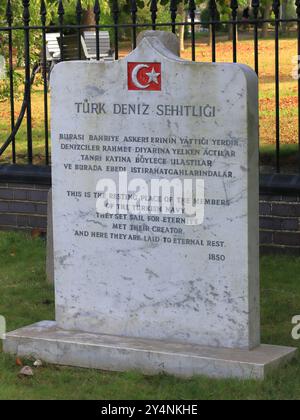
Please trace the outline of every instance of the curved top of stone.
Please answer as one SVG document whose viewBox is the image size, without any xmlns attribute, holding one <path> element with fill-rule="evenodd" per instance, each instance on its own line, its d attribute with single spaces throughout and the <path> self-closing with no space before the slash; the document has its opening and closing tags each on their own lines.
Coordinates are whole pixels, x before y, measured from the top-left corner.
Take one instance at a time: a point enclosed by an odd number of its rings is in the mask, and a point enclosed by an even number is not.
<svg viewBox="0 0 300 420">
<path fill-rule="evenodd" d="M 178 37 L 174 34 L 170 32 L 162 31 L 146 30 L 148 31 L 142 31 L 138 36 L 137 41 L 138 45 L 144 38 L 155 38 L 159 40 L 165 47 L 175 55 L 179 57 L 180 55 L 180 46 Z"/>
</svg>

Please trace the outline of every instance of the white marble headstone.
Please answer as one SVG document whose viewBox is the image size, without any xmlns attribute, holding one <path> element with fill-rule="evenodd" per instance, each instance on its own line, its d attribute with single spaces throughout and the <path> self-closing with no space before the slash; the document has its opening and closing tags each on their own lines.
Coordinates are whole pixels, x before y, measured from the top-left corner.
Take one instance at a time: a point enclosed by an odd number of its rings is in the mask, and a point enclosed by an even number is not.
<svg viewBox="0 0 300 420">
<path fill-rule="evenodd" d="M 52 157 L 56 314 L 57 325 L 62 329 L 163 340 L 176 343 L 190 343 L 218 347 L 253 349 L 260 344 L 259 309 L 258 227 L 258 152 L 257 77 L 250 68 L 237 64 L 194 63 L 182 60 L 172 54 L 156 37 L 146 37 L 127 58 L 114 62 L 69 62 L 56 65 L 51 76 L 52 102 Z M 104 216 L 96 213 L 96 186 L 100 178 L 118 179 L 119 171 L 127 171 L 129 180 L 138 176 L 150 183 L 151 178 L 169 179 L 178 178 L 204 179 L 205 185 L 205 214 L 203 225 L 189 226 L 178 217 L 161 215 L 156 220 L 144 215 L 139 220 L 128 215 Z"/>
</svg>

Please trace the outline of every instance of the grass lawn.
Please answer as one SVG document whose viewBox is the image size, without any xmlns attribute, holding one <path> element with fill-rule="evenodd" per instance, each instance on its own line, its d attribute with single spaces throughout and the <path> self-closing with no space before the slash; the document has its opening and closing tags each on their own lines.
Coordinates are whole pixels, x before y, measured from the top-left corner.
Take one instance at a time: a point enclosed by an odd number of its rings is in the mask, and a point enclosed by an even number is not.
<svg viewBox="0 0 300 420">
<path fill-rule="evenodd" d="M 33 378 L 18 378 L 19 367 L 15 363 L 15 358 L 0 353 L 0 399 L 151 399 L 300 399 L 300 355 L 293 363 L 269 376 L 264 382 L 229 380 L 214 380 L 201 377 L 186 380 L 165 376 L 148 377 L 136 372 L 116 373 L 62 367 L 46 366 L 36 371 Z M 7 318 L 9 331 L 37 321 L 54 318 L 54 299 L 52 290 L 45 281 L 45 242 L 19 233 L 0 233 L 0 314 Z M 262 257 L 261 262 L 262 284 L 262 334 L 264 343 L 295 346 L 300 347 L 300 343 L 291 339 L 291 318 L 300 312 L 300 258 L 276 257 Z"/>
<path fill-rule="evenodd" d="M 280 39 L 280 107 L 281 111 L 280 120 L 281 148 L 296 151 L 298 139 L 298 98 L 297 83 L 291 75 L 294 64 L 292 60 L 297 54 L 297 44 L 296 37 Z M 270 32 L 270 39 L 259 40 L 259 48 L 260 114 L 260 142 L 262 153 L 272 154 L 275 149 L 275 58 L 274 40 Z M 35 163 L 39 164 L 44 162 L 44 131 L 43 89 L 41 85 L 36 85 L 33 89 L 32 101 L 33 131 Z M 238 62 L 254 67 L 254 55 L 253 40 L 245 39 L 245 35 L 240 35 L 238 45 Z M 9 101 L 0 103 L 0 143 L 8 136 L 10 125 L 10 114 Z M 232 62 L 232 42 L 223 37 L 218 37 L 217 50 L 217 62 Z M 200 37 L 197 41 L 196 50 L 197 61 L 204 62 L 211 62 L 211 47 L 207 44 L 207 40 Z M 16 140 L 18 157 L 21 164 L 26 158 L 26 121 L 24 121 Z M 129 43 L 120 43 L 120 57 L 126 56 L 129 51 Z M 187 39 L 186 50 L 181 56 L 186 59 L 191 59 L 191 50 L 190 43 Z M 10 160 L 10 151 L 0 158 L 0 164 Z M 17 100 L 16 105 L 16 117 L 21 106 L 21 100 Z M 41 81 L 39 76 L 36 81 Z"/>
</svg>

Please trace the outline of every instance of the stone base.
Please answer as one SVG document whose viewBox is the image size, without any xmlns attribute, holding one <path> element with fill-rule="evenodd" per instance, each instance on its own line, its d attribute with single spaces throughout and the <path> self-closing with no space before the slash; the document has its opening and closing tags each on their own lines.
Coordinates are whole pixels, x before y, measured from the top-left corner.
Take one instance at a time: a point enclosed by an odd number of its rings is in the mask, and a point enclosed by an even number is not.
<svg viewBox="0 0 300 420">
<path fill-rule="evenodd" d="M 290 360 L 296 355 L 296 349 L 286 347 L 263 345 L 252 351 L 233 349 L 210 348 L 201 346 L 170 343 L 160 341 L 105 335 L 101 335 L 58 329 L 55 322 L 45 321 L 15 331 L 7 334 L 3 344 L 4 352 L 24 356 L 38 358 L 48 363 L 113 371 L 139 370 L 147 374 L 157 374 L 162 372 L 183 377 L 190 377 L 194 375 L 204 375 L 217 378 L 225 378 L 232 377 L 246 379 L 263 379 L 269 371 Z"/>
</svg>

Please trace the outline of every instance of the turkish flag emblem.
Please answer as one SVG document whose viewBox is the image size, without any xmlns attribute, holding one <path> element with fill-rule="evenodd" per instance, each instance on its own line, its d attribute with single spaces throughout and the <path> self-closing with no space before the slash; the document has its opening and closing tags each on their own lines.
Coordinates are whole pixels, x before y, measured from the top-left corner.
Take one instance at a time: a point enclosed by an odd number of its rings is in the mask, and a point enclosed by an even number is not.
<svg viewBox="0 0 300 420">
<path fill-rule="evenodd" d="M 141 62 L 137 63 L 129 62 L 128 65 L 128 90 L 141 91 L 161 91 L 161 63 L 153 63 Z"/>
</svg>

